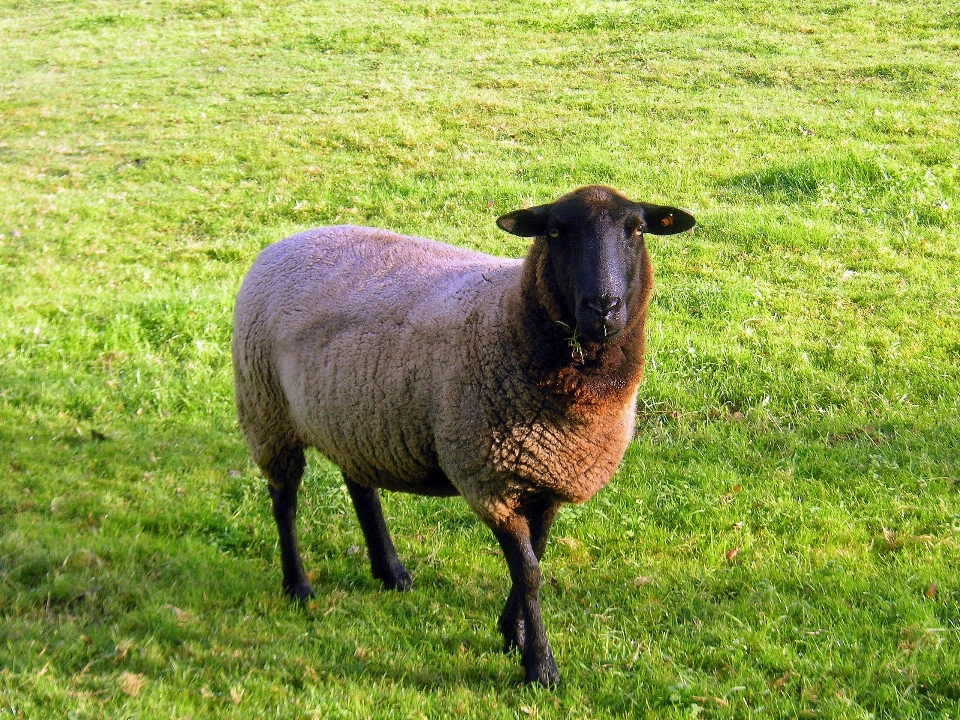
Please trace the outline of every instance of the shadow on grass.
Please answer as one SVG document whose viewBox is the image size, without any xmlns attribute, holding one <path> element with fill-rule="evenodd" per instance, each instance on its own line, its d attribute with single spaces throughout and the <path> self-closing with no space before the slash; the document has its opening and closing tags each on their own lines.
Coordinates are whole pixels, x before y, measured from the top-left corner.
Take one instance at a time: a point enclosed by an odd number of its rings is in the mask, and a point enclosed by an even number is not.
<svg viewBox="0 0 960 720">
<path fill-rule="evenodd" d="M 0 492 L 0 507 L 7 518 L 0 529 L 0 665 L 20 676 L 33 676 L 48 662 L 83 691 L 121 698 L 115 677 L 126 671 L 176 685 L 171 676 L 186 676 L 185 688 L 235 684 L 259 668 L 271 668 L 266 677 L 291 688 L 312 676 L 361 686 L 375 676 L 397 686 L 426 690 L 447 686 L 486 692 L 521 680 L 518 657 L 501 658 L 495 622 L 507 591 L 506 569 L 495 580 L 502 589 L 493 601 L 472 583 L 452 584 L 428 581 L 434 570 L 425 565 L 412 593 L 386 593 L 370 575 L 365 552 L 348 550 L 363 540 L 336 475 L 316 468 L 304 492 L 303 539 L 305 562 L 314 573 L 317 598 L 303 607 L 282 596 L 276 534 L 262 477 L 249 466 L 236 463 L 245 453 L 239 437 L 232 444 L 205 425 L 190 426 L 174 419 L 118 429 L 109 440 L 75 433 L 66 440 L 28 423 L 3 428 L 2 439 L 20 450 L 7 462 L 11 477 Z M 416 576 L 418 558 L 410 558 Z"/>
<path fill-rule="evenodd" d="M 718 189 L 739 204 L 751 198 L 758 198 L 765 202 L 792 204 L 813 203 L 852 218 L 859 218 L 883 224 L 892 222 L 947 229 L 953 225 L 947 203 L 942 198 L 949 195 L 949 181 L 937 177 L 930 171 L 903 168 L 877 158 L 863 158 L 847 151 L 834 155 L 804 158 L 793 164 L 774 166 L 732 176 L 718 182 Z"/>
<path fill-rule="evenodd" d="M 779 199 L 794 202 L 816 199 L 824 188 L 855 190 L 875 193 L 893 181 L 888 173 L 878 162 L 859 158 L 851 154 L 841 154 L 836 156 L 807 158 L 792 165 L 771 167 L 732 176 L 721 183 L 721 188 L 741 194 L 757 195 L 767 200 Z"/>
<path fill-rule="evenodd" d="M 517 655 L 501 656 L 495 624 L 509 585 L 504 568 L 441 578 L 409 557 L 416 583 L 412 593 L 385 593 L 370 576 L 364 552 L 345 552 L 361 536 L 347 501 L 339 491 L 307 491 L 310 529 L 303 534 L 308 567 L 315 571 L 316 599 L 301 607 L 281 596 L 275 532 L 261 478 L 247 466 L 237 466 L 243 447 L 209 427 L 174 422 L 140 426 L 134 447 L 125 450 L 119 439 L 66 444 L 34 443 L 31 453 L 21 453 L 1 496 L 10 516 L 0 532 L 0 664 L 19 677 L 36 676 L 48 662 L 77 690 L 123 701 L 116 677 L 132 672 L 185 693 L 207 691 L 226 697 L 239 684 L 261 682 L 295 691 L 349 687 L 367 692 L 376 682 L 395 692 L 464 689 L 482 695 L 519 686 L 522 676 Z M 811 574 L 808 566 L 836 561 L 789 545 L 801 541 L 789 486 L 783 499 L 757 496 L 741 529 L 721 532 L 754 534 L 758 545 L 773 530 L 788 552 L 751 563 L 747 545 L 737 563 L 718 569 L 703 557 L 674 567 L 670 585 L 623 589 L 623 577 L 588 571 L 590 581 L 549 608 L 567 619 L 547 624 L 557 641 L 585 645 L 580 664 L 561 659 L 561 670 L 575 688 L 597 690 L 594 700 L 605 708 L 629 713 L 636 701 L 621 700 L 605 683 L 651 689 L 666 708 L 665 679 L 626 657 L 609 659 L 594 639 L 607 637 L 608 651 L 619 652 L 606 618 L 583 608 L 622 610 L 629 632 L 643 647 L 664 648 L 702 686 L 711 687 L 710 663 L 737 661 L 732 677 L 757 670 L 730 649 L 748 624 L 757 643 L 788 658 L 775 664 L 776 678 L 803 660 L 780 635 L 797 636 L 830 661 L 850 662 L 844 649 L 825 649 L 803 632 L 844 625 L 850 617 L 863 624 L 885 606 L 893 624 L 887 637 L 857 639 L 886 650 L 889 662 L 899 661 L 896 622 L 932 628 L 926 588 L 903 587 L 876 601 L 870 584 L 884 573 L 898 574 L 899 546 L 882 555 L 857 556 L 877 565 L 853 573 L 851 559 L 837 572 Z M 956 425 L 829 427 L 806 443 L 810 452 L 789 454 L 801 467 L 815 455 L 828 455 L 827 471 L 854 455 L 869 472 L 875 454 L 911 455 L 914 471 L 939 472 L 957 447 Z M 675 519 L 676 537 L 703 534 L 705 518 L 723 515 L 705 504 L 697 525 L 688 511 Z M 823 503 L 841 509 L 873 502 L 855 487 L 822 496 Z M 25 444 L 34 429 L 6 427 L 3 440 Z M 956 687 L 925 668 L 941 696 L 951 696 Z M 149 459 L 149 447 L 170 446 L 169 458 Z M 812 617 L 782 617 L 781 608 L 797 606 Z M 650 530 L 670 516 L 662 511 L 644 522 Z M 717 433 L 706 444 L 722 446 L 730 433 Z M 924 487 L 908 485 L 896 497 L 908 498 Z M 849 598 L 860 598 L 864 608 L 850 615 Z M 320 472 L 311 478 L 323 483 L 339 481 Z M 926 539 L 903 550 L 920 553 Z M 952 627 L 956 619 L 952 610 L 941 623 Z M 907 478 L 883 466 L 884 477 Z M 630 604 L 648 623 L 629 616 Z M 173 447 L 179 437 L 191 437 L 190 443 Z M 816 479 L 818 464 L 803 475 Z M 940 579 L 944 604 L 951 597 Z M 780 618 L 768 629 L 764 617 Z"/>
<path fill-rule="evenodd" d="M 313 536 L 308 544 L 320 574 L 316 598 L 303 605 L 288 600 L 280 591 L 279 560 L 230 556 L 192 534 L 171 537 L 139 531 L 130 536 L 114 527 L 87 528 L 33 511 L 19 514 L 0 536 L 0 600 L 5 620 L 0 632 L 0 662 L 12 672 L 31 675 L 50 662 L 74 683 L 98 693 L 117 672 L 141 673 L 160 682 L 175 673 L 188 678 L 186 688 L 224 681 L 238 682 L 251 672 L 268 667 L 267 676 L 291 689 L 315 679 L 361 686 L 374 676 L 396 686 L 429 690 L 450 686 L 485 691 L 521 680 L 518 657 L 500 658 L 496 620 L 500 604 L 466 592 L 451 601 L 444 586 L 421 583 L 409 594 L 382 591 L 356 556 L 344 558 L 342 548 Z M 26 647 L 58 649 L 42 655 L 14 651 Z M 322 555 L 342 557 L 334 561 L 316 561 Z M 466 617 L 483 617 L 480 623 L 466 621 Z"/>
</svg>

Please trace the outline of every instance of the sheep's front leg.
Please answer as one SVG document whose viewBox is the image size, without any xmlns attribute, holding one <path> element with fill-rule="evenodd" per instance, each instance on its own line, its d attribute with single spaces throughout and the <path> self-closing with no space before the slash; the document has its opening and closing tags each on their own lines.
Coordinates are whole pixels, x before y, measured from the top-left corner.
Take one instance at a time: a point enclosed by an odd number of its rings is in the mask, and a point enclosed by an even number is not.
<svg viewBox="0 0 960 720">
<path fill-rule="evenodd" d="M 284 592 L 295 600 L 306 600 L 314 594 L 303 567 L 297 543 L 295 525 L 297 510 L 297 494 L 305 466 L 305 458 L 302 448 L 295 448 L 277 454 L 265 469 L 268 480 L 273 514 L 278 530 Z"/>
<path fill-rule="evenodd" d="M 382 512 L 382 508 L 376 488 L 365 487 L 345 477 L 345 483 L 347 487 L 366 541 L 371 565 L 372 575 L 383 582 L 386 589 L 407 590 L 412 587 L 412 578 L 400 562 L 388 531 Z"/>
<path fill-rule="evenodd" d="M 504 523 L 492 529 L 505 555 L 513 585 L 504 614 L 510 613 L 510 598 L 517 598 L 514 602 L 518 604 L 523 623 L 523 638 L 522 659 L 526 681 L 548 686 L 557 683 L 559 676 L 545 632 L 540 608 L 539 593 L 541 582 L 541 572 L 531 536 L 531 523 L 521 515 L 515 515 Z"/>
<path fill-rule="evenodd" d="M 561 504 L 545 498 L 539 498 L 521 507 L 521 512 L 528 522 L 530 533 L 531 545 L 538 561 L 542 560 L 552 524 Z M 497 626 L 504 637 L 503 652 L 509 652 L 515 649 L 523 650 L 525 640 L 524 621 L 521 605 L 521 595 L 519 586 L 513 585 Z"/>
</svg>

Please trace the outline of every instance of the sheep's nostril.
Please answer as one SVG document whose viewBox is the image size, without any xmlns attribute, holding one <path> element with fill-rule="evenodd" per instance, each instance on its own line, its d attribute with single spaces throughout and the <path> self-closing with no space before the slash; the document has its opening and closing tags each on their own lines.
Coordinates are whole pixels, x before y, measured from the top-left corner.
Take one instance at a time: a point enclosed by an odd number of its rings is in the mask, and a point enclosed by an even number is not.
<svg viewBox="0 0 960 720">
<path fill-rule="evenodd" d="M 600 317 L 604 318 L 616 311 L 622 306 L 622 300 L 618 297 L 600 296 L 598 297 L 585 300 L 584 302 L 587 307 L 597 313 Z"/>
</svg>

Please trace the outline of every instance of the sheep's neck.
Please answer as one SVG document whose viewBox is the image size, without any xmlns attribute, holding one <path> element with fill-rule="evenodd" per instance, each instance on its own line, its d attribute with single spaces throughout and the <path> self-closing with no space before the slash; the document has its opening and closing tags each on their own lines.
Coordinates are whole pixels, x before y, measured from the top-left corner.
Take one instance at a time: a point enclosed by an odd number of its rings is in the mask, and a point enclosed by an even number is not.
<svg viewBox="0 0 960 720">
<path fill-rule="evenodd" d="M 644 271 L 637 281 L 640 285 L 629 308 L 630 319 L 625 330 L 613 340 L 603 345 L 578 341 L 574 335 L 575 323 L 569 311 L 565 309 L 548 262 L 545 239 L 539 238 L 534 241 L 523 267 L 515 308 L 517 317 L 511 326 L 517 329 L 516 341 L 528 375 L 558 401 L 567 404 L 593 404 L 624 400 L 632 397 L 641 377 L 644 363 L 645 335 L 644 326 L 652 284 L 649 260 L 643 263 Z"/>
</svg>

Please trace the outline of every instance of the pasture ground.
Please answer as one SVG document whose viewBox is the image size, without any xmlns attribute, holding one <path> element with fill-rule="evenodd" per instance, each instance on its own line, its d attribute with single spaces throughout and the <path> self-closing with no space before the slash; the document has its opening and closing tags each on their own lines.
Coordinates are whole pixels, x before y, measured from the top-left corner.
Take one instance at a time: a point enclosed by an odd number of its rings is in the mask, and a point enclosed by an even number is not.
<svg viewBox="0 0 960 720">
<path fill-rule="evenodd" d="M 952 2 L 812 0 L 806 3 L 448 1 L 0 0 L 0 718 L 263 718 L 958 717 L 960 713 L 960 299 L 960 151 L 960 13 Z M 640 393 L 637 437 L 615 479 L 591 502 L 562 512 L 545 559 L 544 613 L 563 681 L 555 693 L 522 686 L 517 658 L 501 656 L 495 622 L 507 590 L 507 572 L 490 533 L 457 501 L 387 495 L 384 506 L 401 556 L 416 579 L 412 594 L 388 594 L 369 577 L 359 530 L 335 469 L 314 457 L 302 494 L 302 547 L 319 596 L 303 610 L 282 599 L 274 529 L 264 488 L 235 427 L 229 359 L 231 307 L 240 279 L 261 247 L 301 228 L 343 222 L 375 225 L 520 257 L 526 243 L 495 230 L 496 215 L 594 181 L 615 186 L 634 198 L 688 206 L 701 223 L 692 235 L 650 240 L 659 285 L 650 310 L 648 371 Z"/>
</svg>

